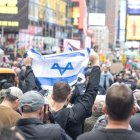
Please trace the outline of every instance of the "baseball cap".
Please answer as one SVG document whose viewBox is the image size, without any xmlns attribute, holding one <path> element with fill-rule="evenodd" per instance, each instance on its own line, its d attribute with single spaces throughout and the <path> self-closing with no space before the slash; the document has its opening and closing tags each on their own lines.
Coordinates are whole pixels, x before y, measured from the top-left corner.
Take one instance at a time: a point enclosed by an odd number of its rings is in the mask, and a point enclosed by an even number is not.
<svg viewBox="0 0 140 140">
<path fill-rule="evenodd" d="M 5 94 L 9 94 L 13 96 L 18 98 L 19 99 L 23 94 L 23 92 L 17 87 L 11 87 L 7 89 L 6 88 Z"/>
<path fill-rule="evenodd" d="M 29 91 L 25 93 L 24 94 L 20 99 L 19 104 L 20 102 L 19 106 L 21 111 L 26 113 L 29 112 L 34 112 L 41 108 L 43 105 L 44 107 L 45 102 L 44 98 L 39 92 L 35 91 L 31 90 L 33 91 Z"/>
</svg>

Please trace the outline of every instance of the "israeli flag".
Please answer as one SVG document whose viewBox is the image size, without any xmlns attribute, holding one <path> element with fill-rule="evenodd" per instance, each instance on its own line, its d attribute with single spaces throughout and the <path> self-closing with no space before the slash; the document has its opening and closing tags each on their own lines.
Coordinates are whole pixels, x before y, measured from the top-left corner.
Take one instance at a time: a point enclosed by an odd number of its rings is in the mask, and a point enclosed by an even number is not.
<svg viewBox="0 0 140 140">
<path fill-rule="evenodd" d="M 59 81 L 63 81 L 67 83 L 71 86 L 75 84 L 77 81 L 78 77 L 82 77 L 83 76 L 83 72 L 86 66 L 88 65 L 90 52 L 89 49 L 75 51 L 71 52 L 56 54 L 43 56 L 34 49 L 33 48 L 28 51 L 28 55 L 32 58 L 33 58 L 32 67 L 34 73 L 36 78 L 37 78 L 38 82 L 42 88 L 43 89 L 47 89 L 51 90 L 54 84 Z"/>
</svg>

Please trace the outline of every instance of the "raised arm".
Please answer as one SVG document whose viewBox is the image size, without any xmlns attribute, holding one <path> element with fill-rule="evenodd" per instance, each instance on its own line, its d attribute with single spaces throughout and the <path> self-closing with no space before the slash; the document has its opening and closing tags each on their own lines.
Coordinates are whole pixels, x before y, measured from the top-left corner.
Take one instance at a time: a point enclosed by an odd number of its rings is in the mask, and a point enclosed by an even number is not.
<svg viewBox="0 0 140 140">
<path fill-rule="evenodd" d="M 77 101 L 79 102 L 75 104 L 71 109 L 70 113 L 70 117 L 71 121 L 75 122 L 75 123 L 79 122 L 83 122 L 85 119 L 86 118 L 90 116 L 92 112 L 92 106 L 95 100 L 96 96 L 98 92 L 98 90 L 100 78 L 101 71 L 99 65 L 99 56 L 95 53 L 90 56 L 90 60 L 93 68 L 92 69 L 87 86 L 85 93 L 81 99 L 81 100 Z"/>
<path fill-rule="evenodd" d="M 28 57 L 23 60 L 23 64 L 26 66 L 25 77 L 25 92 L 32 90 L 39 90 L 39 86 L 37 85 L 35 76 L 31 67 L 32 65 L 32 59 L 29 57 Z"/>
</svg>

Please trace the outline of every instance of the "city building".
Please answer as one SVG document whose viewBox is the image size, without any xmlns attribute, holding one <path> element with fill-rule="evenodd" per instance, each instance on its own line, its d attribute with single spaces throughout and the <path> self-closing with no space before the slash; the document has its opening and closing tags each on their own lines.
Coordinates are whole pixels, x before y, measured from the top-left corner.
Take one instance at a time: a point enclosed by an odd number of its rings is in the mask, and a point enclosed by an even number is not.
<svg viewBox="0 0 140 140">
<path fill-rule="evenodd" d="M 126 18 L 127 16 L 126 21 L 127 19 L 126 26 L 126 40 L 129 41 L 140 41 L 140 0 L 128 0 L 127 3 L 127 14 Z"/>
<path fill-rule="evenodd" d="M 72 21 L 73 27 L 73 39 L 76 39 L 81 40 L 81 47 L 83 47 L 84 41 L 83 42 L 84 38 L 85 33 L 86 35 L 87 27 L 87 19 L 88 15 L 87 10 L 86 1 L 84 0 L 71 0 L 72 2 L 72 19 L 73 23 Z"/>
<path fill-rule="evenodd" d="M 126 34 L 126 11 L 127 13 L 126 9 L 127 5 L 126 0 L 120 0 L 119 4 L 119 8 L 118 23 L 118 41 L 121 42 L 125 42 L 126 38 L 125 36 Z"/>
<path fill-rule="evenodd" d="M 106 0 L 106 26 L 108 26 L 109 32 L 109 40 L 110 44 L 114 46 L 115 48 L 117 39 L 118 23 L 118 14 L 119 8 L 118 10 L 119 6 L 119 1 L 117 0 Z"/>
<path fill-rule="evenodd" d="M 104 53 L 108 52 L 109 47 L 108 43 L 109 45 L 109 31 L 107 26 L 92 26 L 94 33 L 94 34 L 96 38 L 96 45 L 98 45 L 100 53 Z"/>
<path fill-rule="evenodd" d="M 105 13 L 106 11 L 106 0 L 86 0 L 88 8 L 88 12 L 91 13 Z"/>
<path fill-rule="evenodd" d="M 14 48 L 16 43 L 17 47 L 18 48 L 23 47 L 27 49 L 32 46 L 34 47 L 38 47 L 39 50 L 48 50 L 48 51 L 53 49 L 53 46 L 61 46 L 61 41 L 65 38 L 72 38 L 72 32 L 73 28 L 71 24 L 71 20 L 69 20 L 68 16 L 69 6 L 71 5 L 71 1 L 69 0 L 17 0 L 8 0 L 4 1 L 0 1 L 0 16 L 1 40 L 1 44 L 5 46 L 9 45 L 10 44 L 14 46 Z"/>
<path fill-rule="evenodd" d="M 21 1 L 16 0 L 12 0 L 12 2 L 7 0 L 8 1 L 0 1 L 0 22 L 1 38 L 0 43 L 1 45 L 14 44 L 18 39 L 18 33 L 19 29 L 26 29 L 28 25 L 28 1 L 23 0 Z"/>
<path fill-rule="evenodd" d="M 118 13 L 119 1 L 117 0 L 87 0 L 86 3 L 87 1 L 88 11 L 90 13 L 104 13 L 106 18 L 105 19 L 105 23 L 106 21 L 105 25 L 108 27 L 109 31 L 109 42 L 113 47 L 116 43 L 117 38 L 117 34 L 118 18 Z"/>
<path fill-rule="evenodd" d="M 95 42 L 94 45 L 97 45 L 100 52 L 101 53 L 107 53 L 109 46 L 108 48 L 109 44 L 109 32 L 108 27 L 104 24 L 106 24 L 106 1 L 104 0 L 105 1 L 99 0 L 89 0 L 88 2 L 87 0 L 88 10 L 88 26 L 93 29 L 94 34 L 95 38 Z"/>
</svg>

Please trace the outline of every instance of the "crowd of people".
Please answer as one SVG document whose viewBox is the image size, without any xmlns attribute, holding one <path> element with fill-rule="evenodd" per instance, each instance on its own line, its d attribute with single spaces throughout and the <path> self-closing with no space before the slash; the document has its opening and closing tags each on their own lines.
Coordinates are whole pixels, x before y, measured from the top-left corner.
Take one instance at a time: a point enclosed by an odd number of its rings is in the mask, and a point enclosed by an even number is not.
<svg viewBox="0 0 140 140">
<path fill-rule="evenodd" d="M 1 85 L 0 98 L 1 103 L 0 106 L 0 139 L 5 140 L 53 140 L 92 140 L 96 139 L 103 140 L 125 140 L 123 139 L 130 140 L 130 139 L 137 140 L 140 138 L 140 82 L 140 69 L 124 69 L 117 73 L 112 73 L 109 67 L 104 64 L 100 64 L 98 54 L 95 53 L 90 56 L 90 60 L 91 66 L 85 69 L 85 82 L 78 82 L 72 87 L 67 83 L 60 81 L 54 84 L 51 96 L 46 97 L 47 95 L 47 90 L 42 90 L 36 79 L 32 69 L 32 58 L 27 57 L 21 62 L 17 63 L 17 62 L 1 65 L 1 67 L 8 67 L 15 70 L 16 76 L 15 78 L 16 84 L 14 85 L 5 80 Z"/>
</svg>

